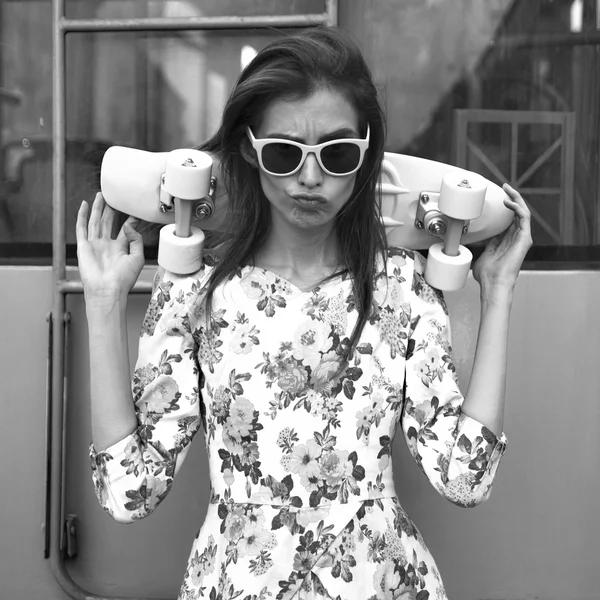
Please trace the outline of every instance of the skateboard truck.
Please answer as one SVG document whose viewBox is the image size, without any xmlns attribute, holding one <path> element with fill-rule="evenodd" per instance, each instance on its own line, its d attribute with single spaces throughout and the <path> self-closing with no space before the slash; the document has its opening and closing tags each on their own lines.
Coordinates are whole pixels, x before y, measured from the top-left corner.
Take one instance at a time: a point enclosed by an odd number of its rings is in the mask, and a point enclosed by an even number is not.
<svg viewBox="0 0 600 600">
<path fill-rule="evenodd" d="M 465 286 L 472 259 L 472 253 L 461 244 L 462 236 L 469 232 L 471 221 L 480 218 L 483 212 L 490 182 L 476 173 L 436 162 L 402 155 L 386 154 L 382 167 L 382 174 L 378 186 L 386 209 L 381 221 L 386 228 L 386 234 L 393 244 L 407 240 L 406 247 L 417 249 L 429 249 L 425 275 L 427 282 L 434 287 L 444 291 L 455 291 Z M 493 235 L 505 229 L 511 221 L 511 214 L 502 204 L 503 192 L 491 183 L 492 191 L 487 208 L 487 220 L 489 225 L 495 218 L 494 227 L 486 227 Z M 485 226 L 477 221 L 473 228 L 480 232 Z M 405 226 L 405 218 L 408 223 L 413 221 L 414 229 Z M 432 238 L 439 238 L 441 242 L 432 244 Z M 478 234 L 470 238 L 485 239 Z"/>
<path fill-rule="evenodd" d="M 107 203 L 116 209 L 144 220 L 164 224 L 159 233 L 158 264 L 166 270 L 181 275 L 193 273 L 201 268 L 205 236 L 200 228 L 192 226 L 192 220 L 210 220 L 215 212 L 215 193 L 218 181 L 212 176 L 213 160 L 208 153 L 192 149 L 179 149 L 162 153 L 155 153 L 117 146 L 112 146 L 104 155 L 101 171 L 101 189 Z"/>
<path fill-rule="evenodd" d="M 447 218 L 439 209 L 438 203 L 440 192 L 421 192 L 419 199 L 419 203 L 414 224 L 417 229 L 424 230 L 431 235 L 438 237 L 443 237 L 447 229 Z M 462 228 L 462 235 L 468 233 L 470 221 L 466 221 Z"/>
<path fill-rule="evenodd" d="M 211 177 L 210 182 L 210 186 L 207 195 L 203 198 L 194 202 L 193 209 L 193 213 L 196 219 L 206 219 L 212 216 L 214 212 L 214 198 L 217 180 L 216 177 Z M 161 177 L 161 183 L 159 209 L 161 213 L 166 213 L 172 211 L 174 207 L 173 198 L 164 188 L 165 180 L 165 174 L 163 173 Z"/>
<path fill-rule="evenodd" d="M 460 243 L 462 236 L 468 232 L 470 221 L 479 217 L 483 210 L 487 185 L 484 179 L 472 173 L 468 178 L 463 173 L 449 172 L 443 176 L 440 192 L 420 192 L 414 226 L 433 236 L 442 238 L 443 242 L 433 244 L 429 249 L 425 277 L 429 284 L 444 291 L 454 291 L 460 289 L 465 285 L 472 259 L 472 253 Z"/>
<path fill-rule="evenodd" d="M 158 263 L 164 269 L 177 274 L 189 274 L 201 269 L 202 257 L 205 236 L 202 230 L 192 226 L 192 218 L 209 218 L 214 212 L 214 193 L 216 186 L 216 178 L 212 177 L 212 159 L 207 153 L 189 149 L 178 149 L 168 153 L 164 172 L 161 176 L 159 195 L 159 210 L 164 213 L 174 210 L 175 222 L 162 227 L 159 236 Z"/>
</svg>

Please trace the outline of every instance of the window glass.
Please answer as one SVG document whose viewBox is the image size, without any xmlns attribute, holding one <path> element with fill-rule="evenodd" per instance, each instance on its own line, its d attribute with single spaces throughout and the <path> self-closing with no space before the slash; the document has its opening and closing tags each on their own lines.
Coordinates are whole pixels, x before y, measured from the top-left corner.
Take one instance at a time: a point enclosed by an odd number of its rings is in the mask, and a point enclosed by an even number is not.
<svg viewBox="0 0 600 600">
<path fill-rule="evenodd" d="M 583 264 L 594 265 L 599 259 L 600 220 L 598 212 L 600 107 L 600 41 L 598 0 L 496 0 L 479 4 L 465 1 L 411 4 L 393 1 L 347 12 L 341 24 L 359 32 L 363 48 L 385 93 L 388 118 L 388 149 L 454 164 L 475 170 L 499 184 L 507 181 L 517 187 L 532 207 L 534 247 L 528 255 L 530 267 L 569 261 L 560 268 Z"/>
<path fill-rule="evenodd" d="M 281 32 L 266 29 L 242 31 L 75 33 L 67 35 L 66 58 L 67 88 L 67 158 L 66 213 L 67 253 L 71 262 L 75 256 L 75 223 L 77 210 L 82 200 L 91 200 L 100 188 L 99 175 L 104 152 L 111 146 L 118 145 L 154 151 L 196 146 L 215 132 L 229 92 L 241 70 L 241 64 Z M 10 50 L 3 57 L 3 100 L 0 117 L 2 123 L 0 189 L 0 259 L 9 260 L 18 259 L 35 263 L 48 261 L 51 255 L 52 227 L 52 84 L 50 2 L 8 2 L 3 5 L 4 23 L 8 20 L 26 26 L 17 28 L 4 27 L 2 34 Z M 155 257 L 158 228 L 146 227 L 144 231 L 148 257 Z M 36 54 L 29 45 L 40 50 Z"/>
<path fill-rule="evenodd" d="M 409 3 L 402 0 L 339 2 L 339 23 L 357 37 L 381 89 L 388 116 L 388 150 L 457 164 L 479 172 L 498 184 L 507 181 L 518 187 L 532 207 L 534 240 L 529 266 L 559 265 L 563 268 L 596 265 L 600 259 L 599 167 L 600 101 L 600 40 L 598 0 L 510 0 Z M 74 217 L 81 200 L 91 198 L 99 185 L 99 170 L 103 154 L 110 145 L 124 145 L 154 151 L 193 146 L 205 140 L 216 128 L 226 98 L 245 60 L 284 30 L 267 29 L 244 31 L 78 33 L 67 35 L 67 256 L 74 257 Z M 51 103 L 52 99 L 51 4 L 49 0 L 2 0 L 0 8 L 0 260 L 21 260 L 35 265 L 51 257 L 52 189 Z M 155 16 L 293 14 L 325 11 L 325 1 L 261 2 L 209 1 L 67 0 L 67 15 L 71 18 L 109 18 Z M 150 232 L 147 242 L 151 248 L 156 240 Z"/>
</svg>

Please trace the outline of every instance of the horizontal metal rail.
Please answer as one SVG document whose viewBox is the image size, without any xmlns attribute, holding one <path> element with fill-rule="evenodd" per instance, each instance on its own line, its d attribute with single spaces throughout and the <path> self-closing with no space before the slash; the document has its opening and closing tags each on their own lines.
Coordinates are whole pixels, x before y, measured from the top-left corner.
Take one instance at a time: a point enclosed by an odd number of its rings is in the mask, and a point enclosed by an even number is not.
<svg viewBox="0 0 600 600">
<path fill-rule="evenodd" d="M 121 31 L 173 31 L 206 30 L 246 29 L 267 28 L 300 28 L 329 24 L 329 17 L 327 13 L 315 13 L 317 14 L 265 16 L 230 16 L 170 18 L 166 17 L 144 18 L 92 19 L 61 19 L 58 26 L 65 32 L 98 32 Z"/>
<path fill-rule="evenodd" d="M 462 121 L 468 119 L 468 123 L 494 123 L 511 124 L 515 123 L 520 124 L 543 124 L 541 125 L 555 124 L 559 125 L 563 123 L 565 119 L 565 113 L 553 111 L 529 111 L 482 109 L 455 109 L 455 114 L 461 121 L 462 127 Z"/>
<path fill-rule="evenodd" d="M 600 31 L 596 30 L 576 32 L 546 33 L 523 34 L 504 36 L 490 42 L 490 46 L 504 50 L 509 49 L 522 49 L 534 47 L 550 47 L 600 45 Z"/>
</svg>

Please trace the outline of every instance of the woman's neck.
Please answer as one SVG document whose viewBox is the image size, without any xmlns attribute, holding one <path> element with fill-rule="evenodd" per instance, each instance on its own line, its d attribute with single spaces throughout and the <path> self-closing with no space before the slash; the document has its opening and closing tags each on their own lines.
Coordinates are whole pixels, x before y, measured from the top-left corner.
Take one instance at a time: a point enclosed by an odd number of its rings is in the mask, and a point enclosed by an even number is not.
<svg viewBox="0 0 600 600">
<path fill-rule="evenodd" d="M 330 227 L 329 231 L 319 230 L 282 231 L 272 230 L 254 257 L 254 265 L 274 272 L 301 288 L 309 288 L 326 278 L 341 268 L 337 236 L 334 229 Z"/>
</svg>

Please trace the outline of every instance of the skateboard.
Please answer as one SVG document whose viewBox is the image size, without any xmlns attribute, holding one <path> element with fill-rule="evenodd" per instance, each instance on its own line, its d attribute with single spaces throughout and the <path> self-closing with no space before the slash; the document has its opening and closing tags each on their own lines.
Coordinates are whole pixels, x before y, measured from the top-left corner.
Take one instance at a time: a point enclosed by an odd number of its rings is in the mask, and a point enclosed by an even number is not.
<svg viewBox="0 0 600 600">
<path fill-rule="evenodd" d="M 500 187 L 476 173 L 446 164 L 417 157 L 386 152 L 378 183 L 381 216 L 389 245 L 418 250 L 429 249 L 425 275 L 429 284 L 444 291 L 459 290 L 465 285 L 473 255 L 464 245 L 484 240 L 500 233 L 510 226 L 514 215 L 503 203 L 507 195 Z M 105 154 L 101 169 L 101 189 L 107 203 L 115 209 L 149 222 L 164 224 L 160 232 L 158 262 L 164 269 L 181 274 L 193 273 L 200 268 L 205 237 L 203 231 L 226 231 L 228 223 L 228 199 L 225 190 L 219 183 L 219 168 L 210 155 L 198 150 L 184 149 L 155 153 L 113 145 Z"/>
</svg>

